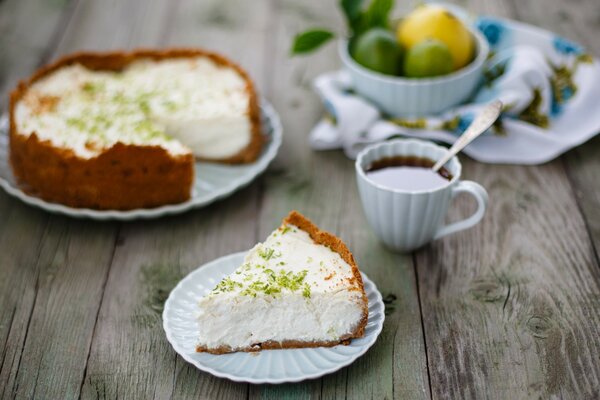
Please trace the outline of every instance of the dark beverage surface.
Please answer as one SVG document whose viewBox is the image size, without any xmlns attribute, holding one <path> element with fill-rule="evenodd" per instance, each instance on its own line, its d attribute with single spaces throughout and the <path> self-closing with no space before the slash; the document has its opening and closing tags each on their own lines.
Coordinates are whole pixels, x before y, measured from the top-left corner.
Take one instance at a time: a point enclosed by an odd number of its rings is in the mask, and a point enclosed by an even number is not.
<svg viewBox="0 0 600 400">
<path fill-rule="evenodd" d="M 445 186 L 452 178 L 450 172 L 443 166 L 438 172 L 431 171 L 431 167 L 436 163 L 430 159 L 411 156 L 396 156 L 383 158 L 373 162 L 366 170 L 366 175 L 368 179 L 380 185 L 394 189 L 410 191 L 419 191 L 436 189 Z"/>
</svg>

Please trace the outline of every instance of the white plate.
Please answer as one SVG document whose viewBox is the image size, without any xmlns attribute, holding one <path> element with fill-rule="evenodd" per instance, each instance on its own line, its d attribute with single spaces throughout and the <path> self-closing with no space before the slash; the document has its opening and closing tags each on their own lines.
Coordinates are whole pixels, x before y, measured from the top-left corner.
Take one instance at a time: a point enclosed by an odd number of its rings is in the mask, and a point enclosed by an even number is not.
<svg viewBox="0 0 600 400">
<path fill-rule="evenodd" d="M 334 372 L 351 363 L 366 352 L 375 342 L 383 327 L 384 315 L 384 306 L 381 295 L 372 281 L 362 274 L 365 290 L 369 304 L 369 315 L 364 337 L 352 340 L 349 345 L 340 345 L 333 347 L 275 350 L 265 350 L 255 353 L 242 352 L 219 355 L 195 352 L 195 347 L 198 336 L 198 324 L 194 317 L 197 313 L 197 302 L 205 295 L 224 277 L 230 274 L 242 264 L 246 252 L 240 252 L 223 257 L 201 266 L 186 277 L 174 288 L 166 302 L 163 313 L 163 325 L 168 340 L 176 351 L 187 361 L 199 369 L 217 376 L 240 382 L 277 384 L 287 382 L 295 382 L 319 377 Z"/>
<path fill-rule="evenodd" d="M 196 162 L 195 168 L 197 172 L 191 199 L 186 202 L 146 209 L 138 209 L 126 211 L 112 210 L 99 210 L 69 207 L 61 204 L 49 202 L 23 192 L 17 185 L 8 161 L 8 149 L 9 145 L 8 130 L 8 122 L 6 117 L 0 118 L 0 185 L 6 192 L 28 204 L 52 212 L 80 218 L 89 218 L 99 220 L 129 220 L 143 218 L 153 218 L 180 213 L 209 204 L 216 200 L 227 196 L 247 185 L 267 168 L 270 162 L 275 158 L 282 141 L 282 129 L 279 117 L 270 104 L 263 99 L 261 103 L 261 114 L 264 134 L 267 140 L 259 159 L 253 163 L 241 165 L 227 165 L 203 162 Z"/>
</svg>

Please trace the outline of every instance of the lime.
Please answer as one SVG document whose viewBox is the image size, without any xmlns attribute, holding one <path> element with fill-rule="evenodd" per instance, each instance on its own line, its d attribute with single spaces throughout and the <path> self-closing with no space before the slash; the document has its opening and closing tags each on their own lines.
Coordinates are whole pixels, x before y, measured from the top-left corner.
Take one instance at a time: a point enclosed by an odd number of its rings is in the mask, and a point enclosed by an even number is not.
<svg viewBox="0 0 600 400">
<path fill-rule="evenodd" d="M 453 57 L 447 45 L 440 41 L 435 39 L 428 39 L 414 46 L 407 52 L 404 64 L 404 72 L 407 77 L 429 77 L 447 74 L 453 70 Z"/>
<path fill-rule="evenodd" d="M 471 34 L 462 21 L 446 9 L 437 5 L 423 5 L 417 8 L 403 19 L 399 25 L 397 31 L 397 38 L 399 43 L 408 50 L 419 43 L 426 39 L 436 39 L 444 42 L 449 49 L 454 61 L 453 68 L 455 70 L 461 68 L 466 65 L 472 60 L 475 50 L 475 44 Z"/>
<path fill-rule="evenodd" d="M 371 70 L 385 74 L 396 75 L 401 72 L 403 51 L 392 32 L 381 28 L 374 28 L 367 31 L 358 37 L 352 47 L 352 53 L 353 57 L 358 63 Z"/>
</svg>

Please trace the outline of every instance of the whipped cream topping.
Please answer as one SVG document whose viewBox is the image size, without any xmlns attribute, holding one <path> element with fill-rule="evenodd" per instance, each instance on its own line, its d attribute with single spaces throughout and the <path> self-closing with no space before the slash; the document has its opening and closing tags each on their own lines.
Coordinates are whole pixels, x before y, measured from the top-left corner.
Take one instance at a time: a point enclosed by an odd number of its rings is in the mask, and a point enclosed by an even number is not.
<svg viewBox="0 0 600 400">
<path fill-rule="evenodd" d="M 362 318 L 362 294 L 357 287 L 351 266 L 342 259 L 340 255 L 324 245 L 316 244 L 307 233 L 292 225 L 284 225 L 271 234 L 264 243 L 259 243 L 246 255 L 243 265 L 217 285 L 212 292 L 200 300 L 199 325 L 199 345 L 211 348 L 223 346 L 239 349 L 267 341 L 297 340 L 302 341 L 332 341 L 352 333 Z"/>
<path fill-rule="evenodd" d="M 217 159 L 231 157 L 244 149 L 251 141 L 251 124 L 248 117 L 249 97 L 245 81 L 235 69 L 218 65 L 206 57 L 154 61 L 145 59 L 134 62 L 121 72 L 91 71 L 80 65 L 66 66 L 33 84 L 25 96 L 16 106 L 16 121 L 18 132 L 24 135 L 35 133 L 42 140 L 49 140 L 54 146 L 72 149 L 79 157 L 90 158 L 117 142 L 139 145 L 161 146 L 174 155 L 194 153 L 196 157 Z"/>
</svg>

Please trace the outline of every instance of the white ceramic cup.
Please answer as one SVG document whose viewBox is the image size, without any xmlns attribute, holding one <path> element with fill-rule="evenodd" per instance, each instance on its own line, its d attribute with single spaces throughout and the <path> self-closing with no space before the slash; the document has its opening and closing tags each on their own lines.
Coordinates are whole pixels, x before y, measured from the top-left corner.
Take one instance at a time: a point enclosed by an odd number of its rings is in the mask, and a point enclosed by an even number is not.
<svg viewBox="0 0 600 400">
<path fill-rule="evenodd" d="M 410 252 L 433 240 L 474 226 L 481 220 L 486 210 L 488 198 L 486 190 L 480 185 L 471 181 L 460 181 L 461 165 L 455 156 L 445 166 L 452 175 L 452 179 L 443 186 L 432 190 L 410 191 L 396 189 L 383 186 L 369 179 L 365 172 L 373 162 L 386 157 L 403 156 L 414 156 L 437 161 L 446 152 L 445 148 L 426 141 L 411 139 L 409 140 L 396 140 L 379 143 L 365 148 L 358 156 L 355 164 L 358 187 L 363 207 L 369 223 L 381 241 L 392 250 L 400 252 Z M 474 214 L 463 220 L 444 226 L 444 219 L 451 201 L 458 193 L 469 193 L 476 199 L 478 207 Z"/>
</svg>

